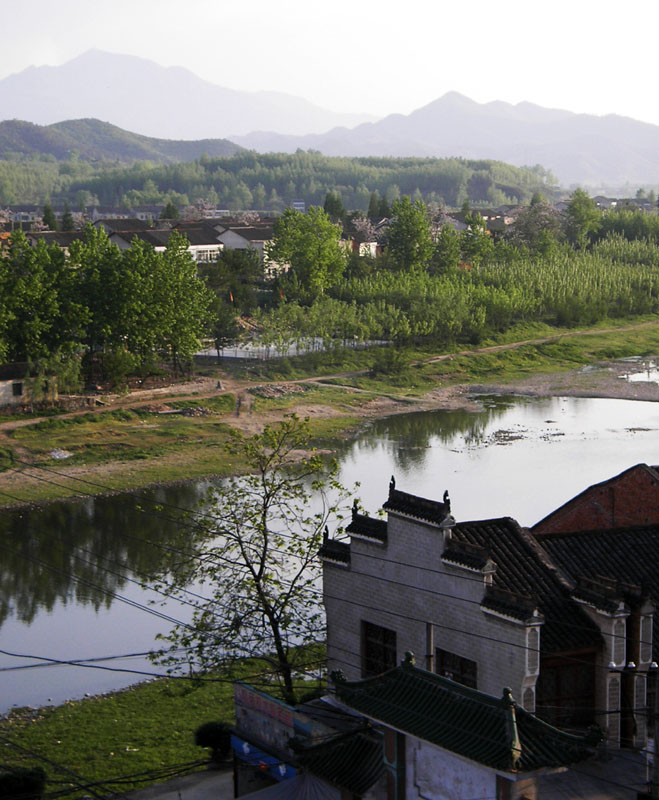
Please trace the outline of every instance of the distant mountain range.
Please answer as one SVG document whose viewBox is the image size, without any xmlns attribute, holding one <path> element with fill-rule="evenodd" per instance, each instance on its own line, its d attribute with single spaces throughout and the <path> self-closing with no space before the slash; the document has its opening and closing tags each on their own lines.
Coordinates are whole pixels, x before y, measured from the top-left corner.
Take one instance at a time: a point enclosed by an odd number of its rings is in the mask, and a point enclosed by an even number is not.
<svg viewBox="0 0 659 800">
<path fill-rule="evenodd" d="M 26 128 L 2 135 L 24 137 L 23 147 L 39 152 L 38 136 L 48 131 L 48 147 L 60 147 L 60 134 L 78 138 L 74 149 L 86 153 L 85 123 L 94 139 L 94 148 L 100 147 L 97 120 L 106 120 L 123 129 L 124 153 L 134 148 L 134 158 L 160 158 L 174 160 L 198 157 L 186 154 L 183 142 L 172 142 L 169 153 L 163 139 L 190 139 L 188 153 L 226 154 L 227 143 L 214 144 L 219 137 L 260 152 L 293 152 L 299 148 L 318 150 L 328 156 L 427 156 L 501 160 L 518 166 L 540 164 L 551 171 L 565 187 L 574 184 L 616 187 L 659 184 L 659 126 L 616 115 L 600 117 L 541 107 L 527 102 L 514 105 L 498 101 L 481 105 L 453 91 L 408 115 L 392 114 L 376 122 L 367 116 L 337 114 L 290 95 L 271 92 L 238 92 L 212 84 L 179 67 L 164 68 L 142 58 L 90 51 L 59 67 L 32 67 L 0 81 L 0 113 L 4 119 L 25 120 L 50 127 L 37 130 Z M 152 153 L 139 156 L 141 148 Z M 112 138 L 120 137 L 117 127 Z"/>
<path fill-rule="evenodd" d="M 338 128 L 321 135 L 287 136 L 270 133 L 253 133 L 231 139 L 247 148 L 259 151 L 294 152 L 297 148 L 318 150 L 327 155 L 348 156 L 414 156 L 459 157 L 498 160 L 519 166 L 540 164 L 552 172 L 566 187 L 573 183 L 620 186 L 626 184 L 659 184 L 659 126 L 616 115 L 602 117 L 546 108 L 525 102 L 514 105 L 500 101 L 479 104 L 455 92 L 451 92 L 408 115 L 392 114 L 379 121 L 360 125 L 352 129 Z"/>
<path fill-rule="evenodd" d="M 18 119 L 44 125 L 71 119 L 92 118 L 108 121 L 123 128 L 148 136 L 172 139 L 188 139 L 223 138 L 271 128 L 283 134 L 321 133 L 337 126 L 353 126 L 376 117 L 370 115 L 336 113 L 319 107 L 304 99 L 283 93 L 234 91 L 208 82 L 181 67 L 165 68 L 143 58 L 91 50 L 60 66 L 30 67 L 23 71 L 0 80 L 0 113 L 3 119 Z"/>
<path fill-rule="evenodd" d="M 148 160 L 161 163 L 197 160 L 204 154 L 213 157 L 233 155 L 243 148 L 225 139 L 211 139 L 192 141 L 180 141 L 152 138 L 129 132 L 111 124 L 94 119 L 81 119 L 61 122 L 46 126 L 18 120 L 0 121 L 0 159 L 11 154 L 34 155 L 50 155 L 59 160 L 66 160 L 75 153 L 84 160 L 131 162 L 138 160 Z"/>
</svg>

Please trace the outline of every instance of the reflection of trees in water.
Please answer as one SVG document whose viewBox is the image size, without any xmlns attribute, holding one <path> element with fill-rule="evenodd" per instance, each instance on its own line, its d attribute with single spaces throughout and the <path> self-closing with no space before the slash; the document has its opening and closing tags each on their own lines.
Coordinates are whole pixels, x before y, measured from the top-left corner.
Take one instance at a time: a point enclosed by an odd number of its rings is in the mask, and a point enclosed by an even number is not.
<svg viewBox="0 0 659 800">
<path fill-rule="evenodd" d="M 444 445 L 452 445 L 456 436 L 461 435 L 467 445 L 479 444 L 484 440 L 487 427 L 491 422 L 505 414 L 510 409 L 512 402 L 500 398 L 482 398 L 483 408 L 478 411 L 468 411 L 463 409 L 413 413 L 388 417 L 373 422 L 354 445 L 355 451 L 373 451 L 384 445 L 391 453 L 395 466 L 405 471 L 423 466 L 431 440 L 435 439 Z"/>
<path fill-rule="evenodd" d="M 12 613 L 23 622 L 30 623 L 39 610 L 51 611 L 57 602 L 91 605 L 97 610 L 112 603 L 111 593 L 119 591 L 130 577 L 152 575 L 163 571 L 168 555 L 164 547 L 188 549 L 189 529 L 174 506 L 181 509 L 196 509 L 200 502 L 200 489 L 193 483 L 141 493 L 137 496 L 118 495 L 80 502 L 56 503 L 43 508 L 4 512 L 0 520 L 0 624 Z"/>
</svg>

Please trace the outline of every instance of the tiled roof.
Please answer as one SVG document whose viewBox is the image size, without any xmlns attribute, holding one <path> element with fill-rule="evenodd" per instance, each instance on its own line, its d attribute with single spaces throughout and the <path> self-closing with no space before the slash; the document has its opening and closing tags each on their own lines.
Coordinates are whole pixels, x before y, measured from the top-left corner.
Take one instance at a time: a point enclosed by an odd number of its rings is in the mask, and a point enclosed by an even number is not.
<svg viewBox="0 0 659 800">
<path fill-rule="evenodd" d="M 458 541 L 452 538 L 445 548 L 442 554 L 442 562 L 451 562 L 474 569 L 481 570 L 486 566 L 489 560 L 489 552 L 486 548 L 464 541 Z"/>
<path fill-rule="evenodd" d="M 513 593 L 494 586 L 489 586 L 486 591 L 483 599 L 482 606 L 492 611 L 523 621 L 530 619 L 538 605 L 536 598 Z"/>
<path fill-rule="evenodd" d="M 333 562 L 338 562 L 341 564 L 350 565 L 350 543 L 344 542 L 333 539 L 326 539 L 320 549 L 319 554 L 322 560 Z"/>
<path fill-rule="evenodd" d="M 636 586 L 650 594 L 659 608 L 659 525 L 629 528 L 586 531 L 562 534 L 555 534 L 539 537 L 540 543 L 562 570 L 575 581 L 582 577 L 594 579 L 601 582 L 602 578 L 625 583 L 630 586 L 618 585 L 618 596 L 630 596 L 631 587 Z M 654 636 L 653 659 L 659 661 L 659 636 Z M 659 630 L 659 610 L 655 614 L 655 630 Z"/>
<path fill-rule="evenodd" d="M 125 232 L 146 230 L 149 225 L 142 220 L 133 218 L 122 218 L 118 219 L 112 218 L 103 218 L 97 220 L 95 224 L 97 225 L 103 224 L 115 231 Z"/>
<path fill-rule="evenodd" d="M 352 732 L 340 735 L 328 741 L 305 748 L 296 742 L 292 742 L 300 764 L 309 772 L 325 781 L 357 795 L 361 795 L 368 791 L 383 773 L 383 743 L 381 733 L 372 732 Z"/>
<path fill-rule="evenodd" d="M 273 228 L 270 226 L 248 226 L 233 225 L 228 226 L 228 230 L 241 236 L 249 241 L 270 241 L 273 237 Z M 226 232 L 224 230 L 220 235 Z"/>
<path fill-rule="evenodd" d="M 386 542 L 387 538 L 387 521 L 357 513 L 353 513 L 352 520 L 346 528 L 346 532 L 357 535 L 376 540 L 380 542 Z"/>
<path fill-rule="evenodd" d="M 541 648 L 543 652 L 558 652 L 582 649 L 599 645 L 601 638 L 597 626 L 571 598 L 570 587 L 562 584 L 555 570 L 552 570 L 548 559 L 532 536 L 521 529 L 518 523 L 510 517 L 457 523 L 452 530 L 452 539 L 477 545 L 488 551 L 497 568 L 493 580 L 494 588 L 536 600 L 538 610 L 546 618 L 541 635 Z"/>
<path fill-rule="evenodd" d="M 373 678 L 353 682 L 335 681 L 337 697 L 349 707 L 380 723 L 428 742 L 495 769 L 511 771 L 521 770 L 526 771 L 575 763 L 593 755 L 592 747 L 597 741 L 596 735 L 578 736 L 565 733 L 511 703 L 509 696 L 498 699 L 461 685 L 441 676 L 417 668 L 411 664 L 404 664 Z"/>
<path fill-rule="evenodd" d="M 439 524 L 446 518 L 450 511 L 450 505 L 445 503 L 420 497 L 392 488 L 390 488 L 388 500 L 383 504 L 383 508 L 389 511 L 394 511 L 412 517 L 437 524 Z"/>
<path fill-rule="evenodd" d="M 84 231 L 69 231 L 65 232 L 51 231 L 46 231 L 42 232 L 32 232 L 28 235 L 35 241 L 42 240 L 49 244 L 55 244 L 61 247 L 69 247 L 73 241 L 84 239 L 85 234 Z"/>
<path fill-rule="evenodd" d="M 199 227 L 182 230 L 181 233 L 187 237 L 191 245 L 216 245 L 214 246 L 220 245 L 217 232 L 212 228 L 208 226 Z"/>
</svg>

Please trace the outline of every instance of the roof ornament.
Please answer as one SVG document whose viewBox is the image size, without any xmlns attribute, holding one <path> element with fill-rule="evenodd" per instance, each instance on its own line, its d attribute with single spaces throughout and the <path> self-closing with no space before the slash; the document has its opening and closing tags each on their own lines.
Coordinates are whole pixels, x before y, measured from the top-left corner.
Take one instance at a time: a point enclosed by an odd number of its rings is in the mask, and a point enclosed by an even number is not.
<svg viewBox="0 0 659 800">
<path fill-rule="evenodd" d="M 451 503 L 448 490 L 447 489 L 444 491 L 443 498 L 443 502 L 446 507 L 447 512 L 450 512 L 451 508 Z"/>
<path fill-rule="evenodd" d="M 352 506 L 352 516 L 353 520 L 355 519 L 358 513 L 358 506 L 359 508 L 358 499 L 354 498 Z"/>
<path fill-rule="evenodd" d="M 403 658 L 402 663 L 403 665 L 407 665 L 411 666 L 415 665 L 415 657 L 413 651 L 406 651 Z"/>
<path fill-rule="evenodd" d="M 516 722 L 516 704 L 510 688 L 504 687 L 501 703 L 506 711 L 506 728 L 510 750 L 510 768 L 514 769 L 518 768 L 521 760 L 522 753 L 522 749 Z"/>
<path fill-rule="evenodd" d="M 389 485 L 389 490 L 390 492 L 394 491 L 396 487 L 396 482 L 394 474 L 393 476 L 392 474 Z"/>
<path fill-rule="evenodd" d="M 329 538 L 329 529 L 327 523 L 324 528 L 323 535 L 323 543 L 325 544 L 328 542 Z"/>
</svg>

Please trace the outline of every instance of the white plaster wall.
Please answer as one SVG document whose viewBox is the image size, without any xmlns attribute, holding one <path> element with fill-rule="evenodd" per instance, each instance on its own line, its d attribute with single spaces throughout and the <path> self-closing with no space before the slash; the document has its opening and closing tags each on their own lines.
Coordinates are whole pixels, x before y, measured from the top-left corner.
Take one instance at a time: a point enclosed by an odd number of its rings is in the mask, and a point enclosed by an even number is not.
<svg viewBox="0 0 659 800">
<path fill-rule="evenodd" d="M 485 588 L 480 574 L 442 563 L 443 533 L 436 527 L 390 515 L 387 546 L 355 538 L 351 539 L 351 568 L 325 564 L 324 586 L 328 625 L 328 658 L 330 670 L 341 669 L 349 680 L 361 678 L 361 621 L 365 620 L 396 631 L 398 663 L 408 649 L 415 653 L 417 666 L 424 668 L 426 651 L 426 622 L 433 623 L 434 646 L 478 662 L 478 690 L 501 697 L 503 686 L 511 686 L 516 700 L 521 702 L 524 688 L 529 685 L 526 669 L 526 627 L 482 612 L 480 604 Z"/>
<path fill-rule="evenodd" d="M 496 798 L 496 774 L 484 767 L 408 735 L 406 746 L 406 800 L 467 800 L 473 798 Z"/>
</svg>

